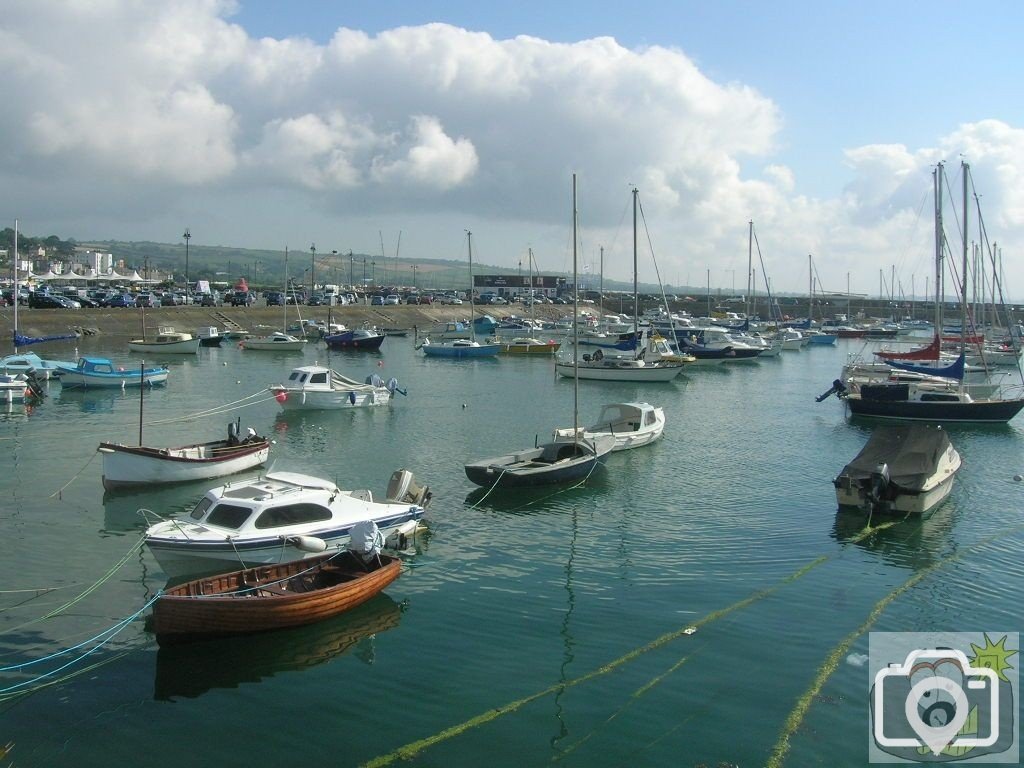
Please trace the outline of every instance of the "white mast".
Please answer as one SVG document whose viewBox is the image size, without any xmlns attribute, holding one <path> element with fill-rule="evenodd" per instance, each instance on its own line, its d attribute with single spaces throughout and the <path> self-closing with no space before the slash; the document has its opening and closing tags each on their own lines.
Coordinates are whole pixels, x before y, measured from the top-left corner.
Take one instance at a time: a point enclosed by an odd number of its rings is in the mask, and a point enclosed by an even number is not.
<svg viewBox="0 0 1024 768">
<path fill-rule="evenodd" d="M 17 219 L 15 220 L 14 237 L 13 270 L 14 281 L 13 279 L 12 299 L 14 308 L 13 313 L 14 324 L 13 333 L 14 354 L 18 354 L 18 348 L 17 337 L 19 332 L 18 323 L 18 308 L 20 301 L 20 292 L 18 280 L 18 235 L 19 223 Z"/>
<path fill-rule="evenodd" d="M 578 422 L 578 394 L 579 390 L 578 367 L 578 356 L 579 352 L 578 339 L 578 316 L 577 239 L 578 218 L 577 203 L 577 177 L 573 172 L 572 181 L 572 205 L 573 235 L 573 294 L 574 298 L 573 305 L 573 332 L 574 336 L 573 341 L 574 397 L 573 420 L 573 428 L 574 442 L 578 441 L 579 437 Z"/>
<path fill-rule="evenodd" d="M 468 251 L 470 283 L 469 290 L 470 308 L 471 312 L 470 319 L 470 333 L 471 341 L 475 342 L 475 314 L 473 298 L 474 289 L 473 282 L 472 251 L 471 242 L 472 232 L 466 229 L 467 237 L 467 243 Z"/>
</svg>

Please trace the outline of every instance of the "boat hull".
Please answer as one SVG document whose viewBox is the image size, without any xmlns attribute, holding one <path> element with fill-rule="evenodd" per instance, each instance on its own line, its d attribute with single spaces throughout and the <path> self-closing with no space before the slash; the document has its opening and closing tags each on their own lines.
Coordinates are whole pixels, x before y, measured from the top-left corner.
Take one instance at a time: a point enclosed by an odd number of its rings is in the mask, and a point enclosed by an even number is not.
<svg viewBox="0 0 1024 768">
<path fill-rule="evenodd" d="M 427 357 L 466 358 L 493 357 L 497 355 L 501 348 L 500 344 L 482 344 L 478 346 L 453 346 L 445 344 L 422 345 L 422 350 Z"/>
<path fill-rule="evenodd" d="M 892 501 L 889 509 L 890 513 L 911 514 L 926 514 L 946 499 L 952 490 L 954 475 L 950 474 L 943 480 L 933 487 L 918 493 L 898 493 Z M 837 485 L 836 490 L 837 505 L 842 509 L 852 509 L 863 510 L 868 503 L 862 490 L 855 487 L 844 488 Z"/>
<path fill-rule="evenodd" d="M 108 490 L 154 484 L 165 484 L 203 480 L 242 472 L 265 464 L 269 457 L 269 440 L 259 440 L 252 443 L 232 446 L 223 441 L 167 449 L 100 443 L 99 450 L 103 458 L 102 485 Z"/>
<path fill-rule="evenodd" d="M 856 395 L 850 395 L 844 399 L 853 416 L 912 421 L 979 423 L 1007 423 L 1017 415 L 1024 407 L 1024 399 L 1010 400 L 996 400 L 965 402 L 941 401 L 906 401 L 866 400 Z"/>
<path fill-rule="evenodd" d="M 309 559 L 320 555 L 299 548 L 292 540 L 296 534 L 274 535 L 246 539 L 234 538 L 184 540 L 147 535 L 146 544 L 166 574 L 171 577 L 228 570 L 243 565 L 247 567 L 278 564 L 295 560 Z M 424 510 L 418 506 L 390 505 L 396 511 L 377 516 L 368 513 L 324 528 L 310 528 L 302 531 L 302 535 L 315 537 L 325 541 L 328 553 L 342 549 L 349 543 L 352 528 L 364 520 L 372 520 L 389 541 L 400 541 L 413 534 Z"/>
<path fill-rule="evenodd" d="M 346 333 L 325 336 L 324 340 L 328 347 L 332 349 L 357 349 L 374 351 L 379 350 L 385 338 L 384 334 L 379 334 L 371 336 L 353 336 L 352 332 L 344 332 Z"/>
<path fill-rule="evenodd" d="M 141 386 L 143 383 L 147 385 L 165 384 L 169 373 L 167 369 L 156 369 L 148 370 L 143 377 L 138 371 L 123 371 L 118 374 L 99 375 L 76 372 L 72 370 L 62 369 L 59 380 L 64 388 L 79 388 L 83 389 L 102 388 L 120 388 Z"/>
<path fill-rule="evenodd" d="M 200 345 L 200 341 L 197 337 L 192 339 L 169 342 L 148 342 L 135 340 L 128 343 L 129 350 L 133 352 L 152 354 L 197 354 Z"/>
<path fill-rule="evenodd" d="M 371 407 L 381 407 L 390 405 L 393 399 L 391 393 L 386 388 L 380 388 L 370 391 L 348 390 L 304 390 L 273 386 L 270 390 L 284 411 L 345 409 Z"/>
<path fill-rule="evenodd" d="M 621 365 L 616 361 L 606 361 L 598 365 L 582 363 L 575 367 L 572 363 L 556 363 L 556 370 L 559 375 L 565 378 L 572 378 L 578 374 L 578 378 L 583 380 L 646 382 L 668 382 L 676 378 L 683 370 L 684 365 L 654 365 L 637 367 Z"/>
<path fill-rule="evenodd" d="M 195 580 L 168 590 L 154 603 L 152 627 L 160 643 L 179 641 L 195 636 L 244 634 L 304 625 L 323 620 L 351 609 L 373 598 L 398 578 L 401 572 L 401 560 L 381 555 L 370 571 L 352 553 L 345 552 L 315 559 L 234 572 L 204 579 Z"/>
<path fill-rule="evenodd" d="M 464 468 L 468 479 L 478 485 L 486 487 L 530 487 L 555 484 L 584 479 L 594 470 L 601 459 L 613 449 L 614 439 L 609 436 L 601 435 L 584 441 L 556 442 L 544 444 L 535 448 L 469 463 Z"/>
</svg>

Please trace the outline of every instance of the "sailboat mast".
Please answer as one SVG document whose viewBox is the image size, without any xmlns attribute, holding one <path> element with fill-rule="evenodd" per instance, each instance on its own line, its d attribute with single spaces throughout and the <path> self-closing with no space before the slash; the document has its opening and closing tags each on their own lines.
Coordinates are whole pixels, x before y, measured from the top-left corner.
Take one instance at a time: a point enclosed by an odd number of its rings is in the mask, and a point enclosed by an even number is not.
<svg viewBox="0 0 1024 768">
<path fill-rule="evenodd" d="M 470 333 L 471 341 L 475 341 L 475 314 L 473 298 L 474 289 L 473 282 L 472 252 L 471 239 L 472 235 L 471 231 L 467 230 L 467 242 L 469 265 L 469 288 L 470 308 L 471 312 L 470 319 Z"/>
<path fill-rule="evenodd" d="M 287 328 L 287 307 L 290 299 L 288 273 L 288 248 L 286 245 L 284 257 L 284 296 L 283 319 L 282 333 L 286 332 Z"/>
<path fill-rule="evenodd" d="M 634 298 L 634 342 L 638 351 L 640 346 L 638 329 L 639 327 L 639 310 L 638 287 L 637 262 L 637 207 L 638 191 L 635 186 L 632 191 L 633 203 L 633 276 Z M 640 353 L 635 352 L 635 356 Z"/>
<path fill-rule="evenodd" d="M 16 218 L 14 230 L 13 273 L 13 286 L 12 293 L 14 326 L 13 331 L 14 354 L 18 354 L 18 336 L 19 332 L 18 323 L 18 309 L 20 301 L 20 291 L 18 281 L 18 239 L 19 223 Z"/>
<path fill-rule="evenodd" d="M 573 172 L 572 181 L 572 205 L 573 239 L 573 332 L 574 336 L 573 341 L 574 395 L 573 420 L 573 428 L 574 442 L 579 439 L 578 424 L 578 395 L 579 391 L 578 360 L 579 349 L 578 342 L 578 308 L 577 245 L 578 238 L 577 233 L 578 226 L 577 195 L 577 176 Z"/>
<path fill-rule="evenodd" d="M 967 320 L 968 316 L 967 305 L 968 300 L 967 283 L 968 255 L 968 192 L 970 167 L 966 162 L 962 162 L 963 187 L 962 264 L 963 270 L 961 284 L 961 352 L 966 354 L 967 348 Z"/>
<path fill-rule="evenodd" d="M 935 293 L 935 333 L 941 337 L 942 331 L 942 243 L 943 239 L 942 232 L 942 182 L 943 164 L 939 162 L 933 174 L 935 209 L 935 254 L 936 268 Z"/>
<path fill-rule="evenodd" d="M 813 314 L 813 290 L 814 286 L 813 273 L 813 262 L 812 255 L 808 254 L 809 266 L 809 298 L 808 321 L 808 328 L 810 328 Z"/>
<path fill-rule="evenodd" d="M 747 281 L 747 288 L 744 306 L 745 308 L 745 316 L 749 319 L 751 312 L 751 295 L 753 282 L 752 261 L 753 227 L 753 223 L 751 219 L 748 223 L 748 258 Z M 756 313 L 756 301 L 753 307 Z"/>
</svg>

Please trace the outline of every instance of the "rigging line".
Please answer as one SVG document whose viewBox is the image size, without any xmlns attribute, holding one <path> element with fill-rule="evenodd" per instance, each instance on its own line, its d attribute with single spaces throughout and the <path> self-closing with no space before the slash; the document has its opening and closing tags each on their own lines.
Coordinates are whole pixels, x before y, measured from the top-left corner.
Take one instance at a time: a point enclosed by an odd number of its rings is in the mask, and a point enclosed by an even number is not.
<svg viewBox="0 0 1024 768">
<path fill-rule="evenodd" d="M 691 635 L 693 630 L 706 625 L 757 602 L 805 575 L 818 566 L 829 560 L 831 556 L 821 555 L 774 584 L 757 591 L 730 605 L 707 614 L 692 624 L 670 631 L 600 667 L 578 677 L 556 683 L 536 693 L 494 708 L 435 734 L 405 745 L 363 764 L 364 768 L 378 768 L 389 765 L 400 759 L 411 759 L 426 749 L 503 716 L 517 711 L 527 704 L 546 696 L 605 675 L 649 652 L 681 637 Z"/>
<path fill-rule="evenodd" d="M 814 699 L 839 665 L 841 659 L 848 651 L 852 644 L 870 628 L 893 601 L 928 576 L 950 564 L 959 560 L 967 553 L 987 545 L 1006 535 L 1024 530 L 1024 525 L 1006 529 L 962 548 L 916 573 L 876 603 L 861 626 L 850 633 L 836 646 L 820 667 L 810 686 L 799 699 L 785 722 L 777 742 L 765 768 L 781 768 L 790 749 L 790 739 L 800 727 Z"/>
<path fill-rule="evenodd" d="M 83 467 L 66 483 L 54 492 L 50 494 L 47 498 L 53 499 L 54 497 L 62 498 L 61 493 L 67 488 L 85 471 L 95 458 L 98 452 L 93 452 L 89 459 Z"/>
<path fill-rule="evenodd" d="M 662 298 L 662 302 L 668 313 L 668 304 L 663 281 L 660 275 L 660 269 L 654 252 L 652 239 L 647 225 L 642 203 L 638 196 L 638 205 L 642 222 L 644 226 L 644 231 L 647 237 L 648 244 L 655 270 Z"/>
<path fill-rule="evenodd" d="M 145 536 L 141 536 L 120 561 L 119 561 L 99 579 L 78 595 L 55 609 L 42 616 L 23 623 L 12 628 L 5 629 L 0 635 L 0 637 L 23 628 L 54 617 L 86 597 L 107 581 L 130 559 L 137 549 L 141 547 L 145 540 Z"/>
</svg>

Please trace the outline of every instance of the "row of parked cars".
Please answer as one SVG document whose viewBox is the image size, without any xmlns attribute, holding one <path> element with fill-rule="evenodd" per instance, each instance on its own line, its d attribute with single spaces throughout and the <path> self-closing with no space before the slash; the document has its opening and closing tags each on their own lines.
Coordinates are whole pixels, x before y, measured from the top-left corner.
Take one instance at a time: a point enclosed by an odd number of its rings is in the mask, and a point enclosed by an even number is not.
<svg viewBox="0 0 1024 768">
<path fill-rule="evenodd" d="M 124 308 L 170 306 L 180 306 L 188 303 L 201 304 L 205 306 L 221 306 L 222 300 L 218 294 L 196 294 L 186 297 L 184 293 L 171 291 L 163 292 L 142 292 L 135 294 L 124 291 L 101 289 L 95 289 L 83 293 L 77 290 L 62 292 L 45 288 L 31 291 L 26 288 L 19 288 L 19 304 L 34 308 L 78 309 L 85 307 Z M 0 297 L 0 303 L 7 305 L 13 303 L 14 298 L 13 289 L 6 289 Z"/>
</svg>

